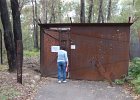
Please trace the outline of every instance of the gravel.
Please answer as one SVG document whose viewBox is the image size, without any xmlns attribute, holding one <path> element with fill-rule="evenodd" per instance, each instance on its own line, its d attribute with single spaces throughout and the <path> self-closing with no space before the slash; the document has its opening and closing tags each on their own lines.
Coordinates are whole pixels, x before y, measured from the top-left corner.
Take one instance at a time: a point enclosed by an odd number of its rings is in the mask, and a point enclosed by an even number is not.
<svg viewBox="0 0 140 100">
<path fill-rule="evenodd" d="M 99 81 L 91 81 L 73 80 L 68 80 L 68 82 L 67 83 L 63 83 L 59 84 L 57 83 L 57 79 L 55 78 L 47 78 L 46 84 L 41 86 L 38 90 L 36 95 L 34 99 L 37 100 L 133 100 L 128 91 L 127 93 L 125 90 L 122 86 L 116 85 L 114 83 L 114 87 L 110 87 L 107 82 Z"/>
</svg>

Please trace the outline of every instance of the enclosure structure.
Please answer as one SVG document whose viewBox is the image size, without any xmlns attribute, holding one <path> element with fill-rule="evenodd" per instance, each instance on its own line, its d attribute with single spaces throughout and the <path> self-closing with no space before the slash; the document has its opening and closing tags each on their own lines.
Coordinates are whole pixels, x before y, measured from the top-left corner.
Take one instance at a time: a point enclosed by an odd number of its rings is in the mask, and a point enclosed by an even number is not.
<svg viewBox="0 0 140 100">
<path fill-rule="evenodd" d="M 95 59 L 94 59 L 96 56 L 105 69 L 106 72 L 112 72 L 114 76 L 114 78 L 120 78 L 124 75 L 127 75 L 128 70 L 129 58 L 129 54 L 130 32 L 130 27 L 132 23 L 93 23 L 89 24 L 85 23 L 81 24 L 82 23 L 73 23 L 71 24 L 38 24 L 40 25 L 41 35 L 40 44 L 41 42 L 40 59 L 40 64 L 41 75 L 43 76 L 56 77 L 57 75 L 57 62 L 56 64 L 57 56 L 57 49 L 62 45 L 66 47 L 68 52 L 69 62 L 69 70 L 70 78 L 73 79 L 95 80 L 102 80 L 103 78 L 99 73 L 95 65 Z"/>
</svg>

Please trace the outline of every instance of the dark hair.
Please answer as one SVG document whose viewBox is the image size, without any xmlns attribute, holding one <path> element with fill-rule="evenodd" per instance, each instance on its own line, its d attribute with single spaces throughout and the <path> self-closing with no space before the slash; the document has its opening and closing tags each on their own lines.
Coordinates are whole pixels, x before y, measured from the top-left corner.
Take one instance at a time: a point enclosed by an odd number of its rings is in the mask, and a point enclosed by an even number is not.
<svg viewBox="0 0 140 100">
<path fill-rule="evenodd" d="M 66 47 L 64 46 L 60 46 L 61 51 L 62 50 L 66 50 Z"/>
</svg>

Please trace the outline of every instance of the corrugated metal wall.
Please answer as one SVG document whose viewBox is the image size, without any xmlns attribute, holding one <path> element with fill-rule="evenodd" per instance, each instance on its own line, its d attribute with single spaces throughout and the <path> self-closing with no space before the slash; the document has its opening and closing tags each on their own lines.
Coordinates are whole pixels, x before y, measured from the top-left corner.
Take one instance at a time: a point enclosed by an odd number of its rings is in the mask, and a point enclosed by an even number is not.
<svg viewBox="0 0 140 100">
<path fill-rule="evenodd" d="M 106 73 L 110 73 L 111 72 L 113 73 L 115 77 L 113 78 L 120 78 L 122 75 L 127 74 L 129 58 L 129 27 L 121 26 L 122 27 L 114 26 L 108 26 L 92 27 L 86 26 L 84 27 L 72 27 L 71 30 L 71 38 L 76 47 L 75 49 L 71 49 L 71 70 L 70 72 L 71 78 L 76 79 L 98 80 L 100 80 L 103 78 L 97 70 L 94 63 L 90 63 L 95 61 L 94 60 L 93 58 L 97 57 L 100 59 L 98 59 L 106 70 Z"/>
<path fill-rule="evenodd" d="M 129 61 L 129 49 L 130 27 L 131 23 L 118 24 L 113 23 L 109 24 L 41 24 L 41 72 L 42 76 L 49 76 L 53 77 L 57 76 L 57 68 L 56 61 L 57 53 L 55 53 L 51 52 L 51 46 L 56 45 L 66 45 L 69 56 L 70 64 L 70 78 L 75 79 L 97 80 L 102 80 L 103 78 L 97 70 L 97 69 L 95 65 L 94 57 L 98 57 L 98 59 L 103 66 L 106 72 L 107 73 L 111 73 L 110 72 L 114 74 L 114 78 L 119 78 L 125 74 L 127 74 Z M 55 30 L 49 30 L 52 28 L 66 28 L 67 26 L 68 30 L 63 31 L 59 29 Z"/>
</svg>

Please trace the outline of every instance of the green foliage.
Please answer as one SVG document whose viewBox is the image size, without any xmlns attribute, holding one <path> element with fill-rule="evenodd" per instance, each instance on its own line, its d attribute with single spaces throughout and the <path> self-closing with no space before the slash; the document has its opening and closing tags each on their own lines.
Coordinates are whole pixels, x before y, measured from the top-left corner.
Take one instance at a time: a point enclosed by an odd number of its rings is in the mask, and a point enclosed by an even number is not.
<svg viewBox="0 0 140 100">
<path fill-rule="evenodd" d="M 71 12 L 75 13 L 75 16 L 72 16 L 73 23 L 79 23 L 80 21 L 80 1 L 76 0 L 69 1 L 67 0 L 47 0 L 47 6 L 46 4 L 47 14 L 47 22 L 49 22 L 52 15 L 52 9 L 51 11 L 52 5 L 52 4 L 56 5 L 54 7 L 55 19 L 55 23 L 70 23 L 70 19 L 67 17 L 70 17 L 69 14 Z M 111 13 L 111 18 L 109 22 L 113 23 L 121 23 L 125 22 L 127 23 L 130 16 L 134 18 L 140 16 L 140 9 L 139 11 L 140 5 L 140 0 L 135 0 L 134 6 L 132 0 L 112 0 Z M 24 0 L 26 1 L 22 10 L 21 11 L 21 17 L 22 27 L 23 39 L 24 49 L 27 50 L 31 50 L 34 48 L 33 45 L 33 28 L 32 9 L 32 5 L 31 5 L 29 0 Z M 138 20 L 132 25 L 131 30 L 131 42 L 137 42 L 138 38 L 138 35 L 137 35 L 140 28 L 140 20 Z M 92 21 L 91 21 L 92 23 L 96 23 L 98 18 L 99 2 L 98 0 L 95 0 L 93 5 L 93 10 Z M 107 18 L 106 19 L 108 8 L 108 0 L 104 0 L 103 3 L 103 11 L 104 17 L 105 23 Z M 88 17 L 89 7 L 89 0 L 87 0 L 85 1 L 86 21 Z M 43 11 L 45 10 L 41 9 L 38 9 L 38 19 L 40 16 L 40 20 L 41 19 Z M 43 4 L 42 6 L 41 1 L 38 2 L 38 8 L 42 8 Z M 131 48 L 133 48 L 132 45 Z M 66 2 L 67 1 L 69 2 Z"/>
<path fill-rule="evenodd" d="M 30 57 L 39 56 L 39 50 L 34 49 L 32 50 L 24 50 L 24 56 L 26 57 Z"/>
<path fill-rule="evenodd" d="M 0 100 L 10 100 L 16 97 L 17 96 L 21 95 L 21 93 L 17 90 L 13 88 L 9 87 L 11 88 L 6 88 L 2 87 L 4 88 L 0 88 Z"/>
<path fill-rule="evenodd" d="M 21 14 L 21 21 L 22 31 L 23 37 L 22 35 L 23 39 L 23 46 L 25 50 L 32 50 L 33 48 L 33 29 L 32 24 L 33 20 L 31 16 L 33 15 L 31 15 L 32 13 L 32 7 L 31 6 L 27 6 L 29 7 L 24 7 L 26 8 L 22 9 Z"/>
<path fill-rule="evenodd" d="M 129 82 L 132 84 L 133 84 L 135 91 L 140 94 L 140 58 L 138 57 L 134 58 L 130 63 L 128 74 L 128 77 L 131 77 L 133 79 Z"/>
<path fill-rule="evenodd" d="M 135 78 L 139 75 L 140 75 L 140 58 L 137 57 L 133 59 L 130 63 L 128 74 L 129 76 Z"/>
<path fill-rule="evenodd" d="M 139 57 L 135 57 L 134 60 L 133 58 L 129 65 L 128 76 L 126 76 L 122 79 L 116 79 L 115 82 L 117 85 L 123 85 L 125 82 L 126 81 L 130 82 L 134 87 L 134 90 L 137 91 L 135 92 L 140 94 L 140 58 Z"/>
<path fill-rule="evenodd" d="M 138 77 L 130 82 L 133 84 L 136 85 L 140 85 L 140 77 Z"/>
<path fill-rule="evenodd" d="M 140 86 L 135 86 L 135 89 L 136 93 L 140 94 Z"/>
<path fill-rule="evenodd" d="M 115 84 L 119 85 L 123 85 L 125 81 L 123 80 L 125 79 L 116 79 L 115 82 Z"/>
<path fill-rule="evenodd" d="M 0 72 L 3 71 L 8 70 L 8 66 L 4 65 L 0 65 Z"/>
<path fill-rule="evenodd" d="M 140 58 L 138 57 L 137 57 L 133 59 L 132 60 L 129 64 L 128 75 L 129 76 L 126 76 L 122 79 L 116 79 L 115 82 L 116 84 L 120 85 L 124 84 L 125 81 L 130 82 L 134 87 L 134 91 L 135 89 L 136 93 L 140 93 Z"/>
<path fill-rule="evenodd" d="M 131 83 L 132 84 L 134 85 L 134 88 L 137 94 L 138 92 L 140 95 L 140 76 L 138 77 L 137 78 L 132 80 Z"/>
</svg>

